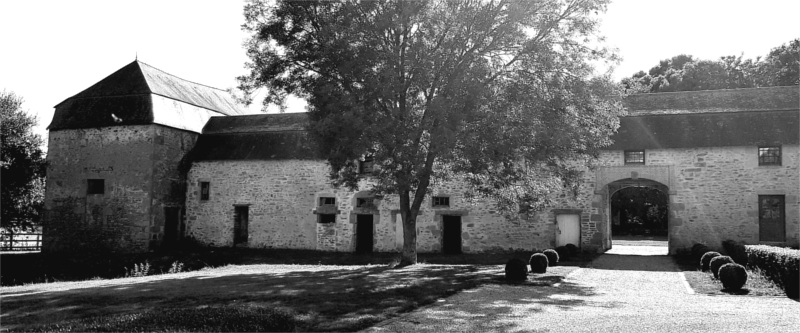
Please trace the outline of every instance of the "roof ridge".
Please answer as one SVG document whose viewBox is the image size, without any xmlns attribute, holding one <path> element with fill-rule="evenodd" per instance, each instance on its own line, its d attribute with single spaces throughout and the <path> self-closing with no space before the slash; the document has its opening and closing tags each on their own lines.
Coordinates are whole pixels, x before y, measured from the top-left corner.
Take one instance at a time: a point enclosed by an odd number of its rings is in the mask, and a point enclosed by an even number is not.
<svg viewBox="0 0 800 333">
<path fill-rule="evenodd" d="M 182 81 L 183 81 L 197 85 L 202 86 L 213 89 L 223 92 L 227 92 L 227 90 L 225 90 L 200 83 L 185 79 L 173 74 L 167 72 L 156 67 L 146 63 L 137 59 L 136 62 L 147 66 L 162 73 L 176 78 Z"/>
<path fill-rule="evenodd" d="M 729 92 L 745 90 L 775 89 L 782 89 L 797 88 L 797 85 L 790 85 L 786 86 L 780 85 L 774 86 L 751 87 L 737 88 L 714 89 L 694 90 L 679 91 L 659 92 L 648 92 L 634 93 L 627 96 L 650 96 L 664 94 L 676 94 L 695 93 L 714 92 L 725 91 Z"/>
</svg>

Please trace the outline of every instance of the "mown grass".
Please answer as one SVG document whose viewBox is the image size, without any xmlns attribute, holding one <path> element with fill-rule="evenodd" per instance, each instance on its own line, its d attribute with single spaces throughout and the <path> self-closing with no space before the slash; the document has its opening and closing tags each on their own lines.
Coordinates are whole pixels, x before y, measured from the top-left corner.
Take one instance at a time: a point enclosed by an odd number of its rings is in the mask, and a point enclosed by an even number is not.
<svg viewBox="0 0 800 333">
<path fill-rule="evenodd" d="M 684 274 L 688 283 L 695 292 L 700 294 L 715 295 L 738 295 L 761 296 L 775 296 L 780 297 L 786 295 L 781 289 L 765 277 L 759 269 L 747 269 L 747 281 L 741 290 L 726 290 L 718 279 L 714 279 L 712 272 L 704 272 L 700 270 L 699 264 L 689 257 L 679 256 L 674 259 Z"/>
<path fill-rule="evenodd" d="M 103 252 L 78 253 L 70 254 L 10 253 L 0 254 L 0 285 L 4 286 L 65 281 L 78 281 L 92 279 L 109 279 L 130 276 L 141 272 L 136 269 L 137 265 L 148 264 L 149 270 L 146 275 L 169 273 L 178 262 L 182 271 L 191 271 L 228 265 L 269 264 L 336 265 L 366 265 L 370 264 L 391 265 L 399 262 L 399 253 L 382 253 L 360 254 L 341 252 L 324 252 L 308 250 L 227 248 L 213 248 L 193 246 L 179 248 L 140 254 L 111 254 Z M 420 263 L 441 264 L 503 265 L 510 257 L 519 257 L 526 261 L 533 252 L 522 251 L 510 253 L 493 253 L 448 255 L 433 253 L 422 253 L 417 256 Z M 580 265 L 593 259 L 596 255 L 587 255 L 583 254 L 562 263 L 562 265 Z"/>
<path fill-rule="evenodd" d="M 486 283 L 505 284 L 502 264 L 512 256 L 526 257 L 528 253 L 453 256 L 421 255 L 419 261 L 427 263 L 395 269 L 396 254 L 361 255 L 318 253 L 311 251 L 250 251 L 238 249 L 216 249 L 212 255 L 198 258 L 219 264 L 221 268 L 207 268 L 200 271 L 125 279 L 42 284 L 0 288 L 3 300 L 1 328 L 16 331 L 291 331 L 355 331 L 454 294 Z M 556 283 L 584 262 L 572 261 L 549 269 L 547 274 L 532 275 L 524 285 L 534 288 Z M 470 259 L 481 264 L 433 264 L 442 261 L 466 261 Z M 347 262 L 351 265 L 319 265 L 320 262 Z M 238 262 L 234 264 L 221 264 L 227 261 Z"/>
</svg>

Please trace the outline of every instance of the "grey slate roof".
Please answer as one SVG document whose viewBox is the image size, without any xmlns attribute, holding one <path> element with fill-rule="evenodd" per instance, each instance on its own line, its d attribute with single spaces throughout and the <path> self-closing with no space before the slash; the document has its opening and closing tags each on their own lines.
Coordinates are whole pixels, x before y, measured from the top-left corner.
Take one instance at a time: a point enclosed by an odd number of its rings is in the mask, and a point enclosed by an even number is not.
<svg viewBox="0 0 800 333">
<path fill-rule="evenodd" d="M 736 112 L 722 112 L 687 114 L 670 114 L 629 116 L 621 118 L 618 133 L 611 137 L 615 142 L 605 150 L 630 150 L 702 147 L 749 146 L 769 145 L 797 144 L 800 130 L 800 110 Z"/>
<path fill-rule="evenodd" d="M 625 98 L 624 103 L 631 115 L 652 114 L 674 114 L 697 113 L 728 112 L 781 110 L 796 110 L 800 104 L 800 86 L 777 86 L 772 87 L 713 90 L 658 93 L 647 93 L 632 95 Z"/>
<path fill-rule="evenodd" d="M 195 121 L 190 126 L 182 124 L 179 118 L 192 117 L 204 120 L 212 115 L 239 115 L 244 114 L 232 99 L 227 92 L 179 78 L 139 61 L 134 61 L 88 88 L 56 105 L 53 119 L 48 129 L 53 130 L 77 128 L 86 128 L 121 125 L 136 125 L 158 123 L 164 125 L 188 130 L 199 131 L 202 124 L 198 126 Z M 154 98 L 164 98 L 180 103 L 175 105 L 193 106 L 200 109 L 184 108 L 154 108 Z M 191 115 L 184 112 L 203 113 L 200 115 Z"/>
<path fill-rule="evenodd" d="M 308 123 L 307 113 L 287 113 L 285 114 L 264 114 L 229 117 L 213 117 L 209 120 L 191 153 L 193 161 L 236 160 L 271 160 L 294 159 L 319 159 L 316 148 L 308 136 L 305 129 Z"/>
</svg>

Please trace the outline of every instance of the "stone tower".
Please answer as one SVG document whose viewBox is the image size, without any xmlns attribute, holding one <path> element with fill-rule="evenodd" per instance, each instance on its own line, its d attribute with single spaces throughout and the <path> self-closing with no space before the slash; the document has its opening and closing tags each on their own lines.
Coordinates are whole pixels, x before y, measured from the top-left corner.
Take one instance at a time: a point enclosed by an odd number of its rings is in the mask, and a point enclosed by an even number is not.
<svg viewBox="0 0 800 333">
<path fill-rule="evenodd" d="M 184 161 L 207 121 L 212 116 L 239 115 L 241 111 L 226 92 L 179 78 L 138 61 L 134 61 L 90 87 L 55 106 L 55 113 L 49 128 L 43 248 L 44 252 L 102 249 L 124 252 L 143 252 L 176 241 L 182 236 L 184 203 L 186 191 Z"/>
</svg>

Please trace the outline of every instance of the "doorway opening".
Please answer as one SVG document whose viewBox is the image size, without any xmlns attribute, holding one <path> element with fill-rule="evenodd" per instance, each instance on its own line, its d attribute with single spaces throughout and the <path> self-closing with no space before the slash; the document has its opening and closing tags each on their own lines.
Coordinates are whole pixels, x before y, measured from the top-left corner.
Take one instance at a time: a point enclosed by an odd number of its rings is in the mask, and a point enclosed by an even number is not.
<svg viewBox="0 0 800 333">
<path fill-rule="evenodd" d="M 234 246 L 242 244 L 246 244 L 248 241 L 249 206 L 235 206 L 234 219 Z"/>
<path fill-rule="evenodd" d="M 356 246 L 355 253 L 373 253 L 373 236 L 374 238 L 373 229 L 373 215 L 369 214 L 357 214 L 356 223 Z"/>
<path fill-rule="evenodd" d="M 172 246 L 176 244 L 179 239 L 180 232 L 179 227 L 180 223 L 181 207 L 164 207 L 164 232 L 163 245 L 168 246 Z"/>
<path fill-rule="evenodd" d="M 643 179 L 626 179 L 609 184 L 609 196 L 611 236 L 613 246 L 651 246 L 667 248 L 669 239 L 669 192 L 667 186 L 654 181 Z"/>
<path fill-rule="evenodd" d="M 442 224 L 443 228 L 442 235 L 442 252 L 445 254 L 462 254 L 461 221 L 461 216 L 442 215 Z"/>
</svg>

